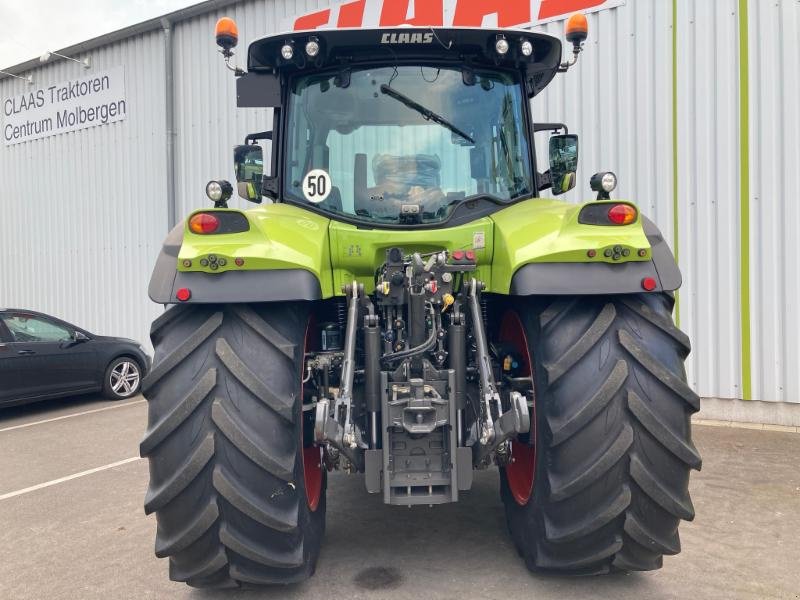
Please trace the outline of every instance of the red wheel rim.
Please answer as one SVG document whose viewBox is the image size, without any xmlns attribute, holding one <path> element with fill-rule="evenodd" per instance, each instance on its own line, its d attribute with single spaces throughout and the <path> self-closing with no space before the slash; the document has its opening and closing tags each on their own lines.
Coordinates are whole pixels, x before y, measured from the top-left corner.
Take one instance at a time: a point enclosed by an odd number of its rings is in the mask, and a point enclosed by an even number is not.
<svg viewBox="0 0 800 600">
<path fill-rule="evenodd" d="M 309 509 L 313 512 L 318 508 L 321 497 L 323 480 L 322 461 L 322 448 L 312 444 L 311 446 L 303 447 L 303 467 L 304 485 Z M 309 320 L 306 331 L 303 357 L 308 348 L 309 336 L 312 322 Z M 301 364 L 301 388 L 300 401 L 304 402 L 304 384 L 302 380 L 304 376 L 304 364 Z M 301 411 L 301 444 L 305 438 L 303 433 L 305 418 Z"/>
<path fill-rule="evenodd" d="M 322 489 L 322 449 L 316 446 L 303 447 L 304 481 L 308 505 L 311 511 L 315 511 L 319 505 Z"/>
<path fill-rule="evenodd" d="M 536 462 L 536 445 L 514 440 L 511 444 L 511 460 L 505 468 L 507 482 L 511 493 L 516 502 L 522 506 L 528 503 L 531 497 L 535 480 Z M 526 335 L 521 321 L 516 311 L 508 310 L 504 315 L 501 325 L 499 335 L 500 341 L 510 344 L 519 355 L 523 363 L 522 374 L 530 377 L 532 373 L 532 365 Z M 536 414 L 534 405 L 530 417 L 531 427 L 534 432 L 533 437 L 535 441 Z"/>
</svg>

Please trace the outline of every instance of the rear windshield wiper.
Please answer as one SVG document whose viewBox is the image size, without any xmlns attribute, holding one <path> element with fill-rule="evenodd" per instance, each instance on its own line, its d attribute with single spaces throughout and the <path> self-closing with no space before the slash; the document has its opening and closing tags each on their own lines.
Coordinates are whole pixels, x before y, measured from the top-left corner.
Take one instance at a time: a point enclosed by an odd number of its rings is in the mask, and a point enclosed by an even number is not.
<svg viewBox="0 0 800 600">
<path fill-rule="evenodd" d="M 475 140 L 443 117 L 418 103 L 410 98 L 392 88 L 388 84 L 383 84 L 380 89 L 382 93 L 391 97 L 421 114 L 425 119 L 436 123 L 446 128 L 455 134 L 469 142 L 475 145 Z"/>
</svg>

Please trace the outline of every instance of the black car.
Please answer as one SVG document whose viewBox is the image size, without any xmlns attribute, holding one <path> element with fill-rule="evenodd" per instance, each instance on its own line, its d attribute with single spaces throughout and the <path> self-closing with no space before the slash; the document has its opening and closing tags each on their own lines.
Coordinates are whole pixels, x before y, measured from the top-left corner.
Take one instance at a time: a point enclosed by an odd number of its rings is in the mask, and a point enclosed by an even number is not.
<svg viewBox="0 0 800 600">
<path fill-rule="evenodd" d="M 0 407 L 53 398 L 101 391 L 106 397 L 116 400 L 131 397 L 139 391 L 142 379 L 150 366 L 150 359 L 141 344 L 129 339 L 96 335 L 54 317 L 28 310 L 0 309 Z"/>
</svg>

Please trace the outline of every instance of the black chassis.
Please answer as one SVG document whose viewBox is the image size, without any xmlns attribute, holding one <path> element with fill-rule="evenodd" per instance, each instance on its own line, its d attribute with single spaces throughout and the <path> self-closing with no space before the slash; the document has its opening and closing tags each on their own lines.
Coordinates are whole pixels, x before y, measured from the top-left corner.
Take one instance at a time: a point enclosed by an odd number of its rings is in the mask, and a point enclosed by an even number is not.
<svg viewBox="0 0 800 600">
<path fill-rule="evenodd" d="M 306 353 L 304 407 L 313 408 L 314 441 L 324 448 L 327 464 L 351 472 L 364 472 L 368 492 L 382 493 L 385 503 L 402 505 L 431 504 L 457 501 L 459 491 L 470 489 L 473 469 L 506 464 L 510 455 L 509 440 L 530 431 L 529 405 L 533 380 L 498 371 L 504 349 L 491 346 L 486 333 L 481 296 L 484 285 L 473 276 L 476 268 L 474 258 L 443 252 L 405 255 L 401 248 L 391 248 L 376 278 L 376 292 L 368 295 L 360 283 L 345 285 L 346 305 L 341 327 L 333 324 L 324 327 L 326 333 L 336 331 L 333 341 L 328 337 L 321 350 Z"/>
</svg>

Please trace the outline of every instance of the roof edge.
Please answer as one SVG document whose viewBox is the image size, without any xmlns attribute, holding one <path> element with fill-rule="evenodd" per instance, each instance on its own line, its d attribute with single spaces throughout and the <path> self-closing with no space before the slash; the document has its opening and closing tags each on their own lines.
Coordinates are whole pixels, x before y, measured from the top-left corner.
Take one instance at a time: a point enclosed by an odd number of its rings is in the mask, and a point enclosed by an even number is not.
<svg viewBox="0 0 800 600">
<path fill-rule="evenodd" d="M 165 24 L 174 24 L 243 2 L 245 0 L 207 0 L 200 3 L 114 31 L 90 39 L 55 51 L 70 57 L 93 50 L 97 48 L 145 33 L 164 28 Z M 18 75 L 39 68 L 42 64 L 37 57 L 9 67 L 0 67 L 5 72 L 14 75 Z M 0 73 L 0 81 L 9 78 L 7 74 Z M 51 61 L 65 60 L 54 55 Z"/>
</svg>

